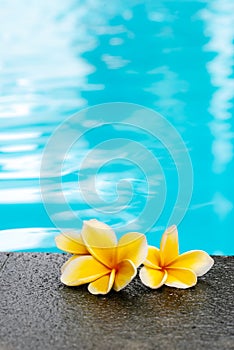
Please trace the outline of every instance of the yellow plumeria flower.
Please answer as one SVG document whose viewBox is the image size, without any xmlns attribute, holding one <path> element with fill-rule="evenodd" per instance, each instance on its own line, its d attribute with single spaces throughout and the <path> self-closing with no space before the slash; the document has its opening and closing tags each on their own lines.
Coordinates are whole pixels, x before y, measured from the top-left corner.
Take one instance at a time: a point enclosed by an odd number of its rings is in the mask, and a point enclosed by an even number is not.
<svg viewBox="0 0 234 350">
<path fill-rule="evenodd" d="M 137 275 L 137 267 L 146 259 L 147 253 L 147 242 L 145 236 L 139 233 L 133 232 L 128 233 L 121 237 L 118 242 L 114 232 L 109 226 L 96 220 L 85 221 L 80 235 L 58 236 L 56 242 L 59 248 L 77 255 L 72 256 L 62 267 L 62 272 L 61 281 L 68 286 L 78 286 L 84 284 L 89 283 L 88 290 L 93 294 L 107 294 L 112 288 L 117 291 L 122 289 Z"/>
<path fill-rule="evenodd" d="M 144 266 L 140 271 L 140 276 L 142 283 L 151 288 L 156 289 L 160 287 L 164 284 L 171 287 L 182 288 L 188 288 L 194 286 L 197 282 L 197 276 L 202 276 L 213 266 L 214 262 L 212 258 L 205 252 L 200 250 L 193 251 L 189 251 L 180 255 L 179 254 L 178 234 L 176 226 L 172 226 L 165 231 L 162 237 L 160 245 L 160 249 L 152 246 L 148 246 L 148 254 Z"/>
</svg>

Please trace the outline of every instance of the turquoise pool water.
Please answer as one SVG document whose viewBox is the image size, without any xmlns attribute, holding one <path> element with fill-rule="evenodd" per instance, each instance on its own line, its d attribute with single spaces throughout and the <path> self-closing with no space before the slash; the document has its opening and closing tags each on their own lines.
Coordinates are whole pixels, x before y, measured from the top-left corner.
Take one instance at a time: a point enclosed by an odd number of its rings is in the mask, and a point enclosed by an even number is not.
<svg viewBox="0 0 234 350">
<path fill-rule="evenodd" d="M 194 174 L 193 194 L 186 214 L 179 224 L 181 252 L 190 249 L 203 249 L 212 254 L 230 255 L 234 253 L 233 242 L 234 211 L 233 206 L 234 185 L 233 136 L 233 38 L 234 3 L 230 0 L 196 1 L 101 1 L 59 1 L 52 3 L 43 0 L 39 3 L 35 1 L 8 2 L 2 0 L 0 19 L 0 126 L 0 251 L 56 251 L 54 236 L 59 232 L 43 206 L 40 190 L 40 168 L 43 151 L 48 140 L 57 127 L 69 117 L 85 108 L 108 102 L 121 102 L 138 104 L 154 110 L 162 115 L 182 137 L 190 155 Z M 161 235 L 168 223 L 178 188 L 177 169 L 169 152 L 149 133 L 130 127 L 111 125 L 83 135 L 78 146 L 73 148 L 64 166 L 63 187 L 71 207 L 81 219 L 97 218 L 111 224 L 117 230 L 138 217 L 149 196 L 157 198 L 160 204 L 165 199 L 163 209 L 147 236 L 150 243 L 158 243 Z M 97 155 L 79 171 L 79 158 L 110 138 L 122 138 L 133 139 L 150 151 L 159 164 L 157 169 L 146 158 L 145 169 L 141 169 L 119 148 L 114 160 L 106 164 L 104 156 L 97 178 L 96 187 L 100 199 L 89 202 L 78 193 L 77 186 L 79 181 L 87 181 L 87 191 Z M 136 230 L 143 231 L 154 212 L 153 208 L 149 215 L 137 224 Z M 163 170 L 167 191 L 163 191 L 159 168 Z M 64 220 L 65 216 L 58 204 L 55 214 Z M 148 192 L 148 179 L 155 179 L 153 190 Z M 87 120 L 82 118 L 76 128 L 84 129 Z M 116 210 L 114 214 L 109 210 L 114 206 Z M 145 156 L 139 152 L 139 160 Z M 146 120 L 146 125 L 150 125 L 151 120 Z M 65 224 L 69 227 L 69 216 Z M 119 212 L 116 203 L 121 206 Z M 156 206 L 155 212 L 160 213 Z M 183 211 L 183 206 L 177 209 Z"/>
</svg>

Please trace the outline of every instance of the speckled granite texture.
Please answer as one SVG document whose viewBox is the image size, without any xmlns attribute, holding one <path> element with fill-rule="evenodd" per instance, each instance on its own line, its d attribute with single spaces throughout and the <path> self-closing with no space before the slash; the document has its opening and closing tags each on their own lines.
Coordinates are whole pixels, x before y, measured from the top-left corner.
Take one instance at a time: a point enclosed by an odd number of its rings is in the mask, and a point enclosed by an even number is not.
<svg viewBox="0 0 234 350">
<path fill-rule="evenodd" d="M 29 253 L 12 253 L 8 254 L 0 253 L 0 350 L 69 349 L 118 349 L 125 350 L 164 349 L 183 349 L 187 350 L 208 349 L 234 349 L 233 324 L 233 275 L 234 257 L 215 257 L 215 264 L 211 271 L 199 280 L 196 287 L 186 290 L 179 290 L 166 287 L 153 291 L 143 286 L 137 278 L 127 287 L 119 293 L 111 292 L 108 296 L 99 297 L 89 294 L 86 286 L 78 287 L 66 287 L 59 281 L 60 267 L 67 258 L 63 254 Z"/>
</svg>

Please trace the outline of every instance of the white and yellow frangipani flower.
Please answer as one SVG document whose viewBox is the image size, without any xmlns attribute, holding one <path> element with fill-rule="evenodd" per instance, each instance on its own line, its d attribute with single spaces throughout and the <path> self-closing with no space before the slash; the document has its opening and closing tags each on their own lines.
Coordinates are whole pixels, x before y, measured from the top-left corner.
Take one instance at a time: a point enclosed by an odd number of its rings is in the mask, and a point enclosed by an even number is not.
<svg viewBox="0 0 234 350">
<path fill-rule="evenodd" d="M 160 249 L 152 246 L 148 246 L 148 254 L 143 267 L 140 271 L 140 276 L 142 283 L 151 288 L 156 289 L 160 287 L 164 284 L 171 287 L 182 288 L 188 288 L 194 286 L 197 282 L 197 277 L 205 274 L 214 265 L 214 261 L 206 252 L 199 250 L 189 251 L 180 255 L 179 254 L 178 233 L 175 225 L 167 229 L 163 234 L 160 245 Z"/>
<path fill-rule="evenodd" d="M 94 220 L 85 221 L 80 236 L 73 235 L 61 237 L 61 235 L 57 237 L 56 242 L 59 248 L 76 255 L 72 256 L 62 267 L 62 272 L 61 281 L 68 286 L 78 286 L 84 284 L 89 283 L 88 290 L 93 294 L 106 294 L 113 288 L 116 292 L 122 289 L 137 275 L 137 267 L 146 259 L 147 253 L 147 242 L 144 235 L 136 232 L 130 232 L 121 237 L 118 242 L 113 230 L 107 225 L 94 219 Z"/>
</svg>

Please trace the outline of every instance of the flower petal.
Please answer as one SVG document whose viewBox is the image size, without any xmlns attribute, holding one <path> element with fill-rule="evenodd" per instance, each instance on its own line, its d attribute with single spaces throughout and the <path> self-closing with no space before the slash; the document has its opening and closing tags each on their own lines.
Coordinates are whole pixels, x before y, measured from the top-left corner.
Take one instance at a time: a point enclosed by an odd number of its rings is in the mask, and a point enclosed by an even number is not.
<svg viewBox="0 0 234 350">
<path fill-rule="evenodd" d="M 78 257 L 71 259 L 64 269 L 61 278 L 61 282 L 67 285 L 72 286 L 76 286 L 87 283 L 91 282 L 109 273 L 110 273 L 110 269 L 109 269 L 91 256 L 78 256 Z"/>
<path fill-rule="evenodd" d="M 140 271 L 140 278 L 143 284 L 153 289 L 156 289 L 162 286 L 165 282 L 167 278 L 167 272 L 164 270 L 154 269 L 144 266 Z"/>
<path fill-rule="evenodd" d="M 191 270 L 194 271 L 197 276 L 201 276 L 208 272 L 213 265 L 215 261 L 204 251 L 198 250 L 196 251 L 189 251 L 180 255 L 169 265 L 169 267 L 178 268 L 186 268 Z"/>
<path fill-rule="evenodd" d="M 142 263 L 143 263 L 147 255 L 147 243 L 145 235 L 140 233 L 135 232 L 131 232 L 126 234 L 121 237 L 118 243 L 117 252 L 117 263 L 121 262 L 123 260 L 127 259 L 131 260 L 136 267 L 137 267 Z"/>
<path fill-rule="evenodd" d="M 126 285 L 130 283 L 132 279 L 136 276 L 137 272 L 137 270 L 135 266 L 132 262 L 131 260 L 126 260 L 128 259 L 121 261 L 118 265 L 115 278 L 114 287 L 113 287 L 115 291 L 119 291 L 125 287 Z"/>
<path fill-rule="evenodd" d="M 107 225 L 94 219 L 94 220 L 85 221 L 81 233 L 82 237 L 86 246 L 88 250 L 95 258 L 108 267 L 112 268 L 115 262 L 116 253 L 117 239 L 115 234 L 113 230 Z"/>
<path fill-rule="evenodd" d="M 84 255 L 88 255 L 89 253 L 83 242 L 81 235 L 77 233 L 72 232 L 70 233 L 64 233 L 59 235 L 55 237 L 55 241 L 58 248 L 66 252 L 73 254 Z"/>
<path fill-rule="evenodd" d="M 191 270 L 183 268 L 167 268 L 167 272 L 168 274 L 167 279 L 165 283 L 165 285 L 172 287 L 185 289 L 193 286 L 197 283 L 197 277 L 195 273 Z"/>
<path fill-rule="evenodd" d="M 177 228 L 174 224 L 173 226 L 169 227 L 164 233 L 162 237 L 160 245 L 161 261 L 163 266 L 166 266 L 179 255 L 179 251 L 178 236 Z"/>
<path fill-rule="evenodd" d="M 113 285 L 115 277 L 115 270 L 112 270 L 110 274 L 104 276 L 99 278 L 93 282 L 89 284 L 88 288 L 89 292 L 96 295 L 99 294 L 105 295 L 106 294 L 110 291 Z"/>
<path fill-rule="evenodd" d="M 160 262 L 160 250 L 157 248 L 153 246 L 148 246 L 148 254 L 145 261 L 144 260 L 144 265 L 148 267 L 156 269 L 160 269 L 161 271 Z"/>
<path fill-rule="evenodd" d="M 74 255 L 68 259 L 62 266 L 61 268 L 61 272 L 62 274 L 65 270 L 65 269 L 70 262 L 80 256 L 81 255 Z"/>
</svg>

